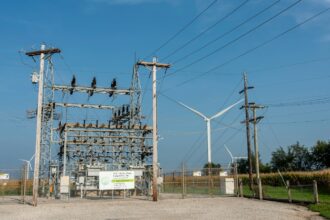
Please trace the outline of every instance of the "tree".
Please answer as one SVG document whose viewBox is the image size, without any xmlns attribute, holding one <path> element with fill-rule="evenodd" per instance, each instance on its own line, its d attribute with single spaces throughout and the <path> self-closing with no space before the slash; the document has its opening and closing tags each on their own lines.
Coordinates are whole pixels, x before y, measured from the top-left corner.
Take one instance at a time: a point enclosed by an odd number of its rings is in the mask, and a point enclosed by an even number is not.
<svg viewBox="0 0 330 220">
<path fill-rule="evenodd" d="M 238 160 L 237 161 L 237 172 L 240 174 L 248 173 L 249 170 L 248 165 L 248 160 L 246 159 L 240 159 Z"/>
<path fill-rule="evenodd" d="M 282 170 L 287 168 L 288 163 L 288 159 L 286 151 L 281 147 L 279 148 L 273 152 L 272 151 L 271 161 L 270 163 L 273 170 L 278 170 L 276 169 Z"/>
<path fill-rule="evenodd" d="M 209 173 L 208 171 L 210 167 L 211 169 L 211 175 L 219 175 L 221 170 L 222 170 L 221 168 L 221 164 L 217 163 L 219 164 L 216 164 L 212 162 L 210 163 L 206 163 L 203 167 L 204 175 L 208 175 Z"/>
<path fill-rule="evenodd" d="M 299 144 L 299 142 L 296 143 L 296 144 L 289 146 L 288 151 L 288 155 L 289 159 L 291 162 L 291 168 L 292 170 L 301 171 L 311 170 L 312 164 L 312 159 L 311 155 L 308 150 L 305 146 Z"/>
<path fill-rule="evenodd" d="M 316 145 L 312 147 L 311 154 L 312 159 L 313 163 L 313 168 L 316 169 L 320 169 L 329 168 L 330 166 L 330 141 L 326 142 L 327 141 L 317 141 Z"/>
<path fill-rule="evenodd" d="M 260 162 L 259 165 L 260 173 L 270 173 L 272 170 L 272 168 L 270 164 L 268 163 L 263 164 L 263 163 Z"/>
<path fill-rule="evenodd" d="M 312 166 L 312 157 L 308 150 L 305 146 L 301 145 L 300 145 L 298 141 L 297 143 L 288 147 L 287 146 L 287 151 L 286 151 L 281 147 L 276 150 L 277 151 L 272 152 L 271 165 L 273 171 L 279 170 L 283 170 L 302 171 L 311 170 Z"/>
<path fill-rule="evenodd" d="M 240 159 L 238 160 L 237 161 L 237 167 L 238 173 L 248 173 L 248 160 L 246 159 Z M 262 173 L 267 173 L 271 172 L 271 165 L 267 163 L 265 164 L 262 163 L 260 153 L 259 155 L 259 171 Z M 252 154 L 252 158 L 253 172 L 257 172 L 255 170 L 255 158 L 254 154 Z"/>
</svg>

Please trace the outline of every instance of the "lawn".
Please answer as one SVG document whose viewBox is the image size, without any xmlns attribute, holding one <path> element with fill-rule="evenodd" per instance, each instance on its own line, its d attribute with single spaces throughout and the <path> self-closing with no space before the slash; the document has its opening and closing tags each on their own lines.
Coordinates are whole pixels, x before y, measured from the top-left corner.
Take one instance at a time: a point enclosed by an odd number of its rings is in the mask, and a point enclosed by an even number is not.
<svg viewBox="0 0 330 220">
<path fill-rule="evenodd" d="M 320 203 L 318 204 L 313 204 L 309 205 L 309 209 L 310 209 L 313 211 L 319 212 L 321 215 L 329 219 L 330 219 L 330 190 L 328 189 L 329 190 L 324 189 L 320 189 L 319 192 L 319 197 Z"/>
</svg>

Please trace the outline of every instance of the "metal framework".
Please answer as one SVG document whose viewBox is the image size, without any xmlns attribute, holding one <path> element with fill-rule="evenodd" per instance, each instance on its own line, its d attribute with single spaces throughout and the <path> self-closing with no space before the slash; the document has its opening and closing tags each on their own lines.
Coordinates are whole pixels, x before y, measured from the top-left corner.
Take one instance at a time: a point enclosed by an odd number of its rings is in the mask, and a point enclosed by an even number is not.
<svg viewBox="0 0 330 220">
<path fill-rule="evenodd" d="M 80 189 L 95 189 L 97 180 L 95 176 L 89 174 L 92 168 L 97 168 L 98 171 L 105 170 L 129 170 L 138 168 L 142 170 L 147 170 L 152 164 L 153 147 L 152 144 L 152 128 L 142 123 L 141 104 L 141 87 L 138 72 L 138 65 L 134 65 L 130 89 L 121 89 L 117 88 L 117 82 L 114 78 L 110 88 L 96 87 L 96 80 L 94 76 L 91 86 L 77 86 L 75 76 L 70 85 L 55 85 L 54 78 L 54 66 L 52 60 L 52 52 L 57 53 L 61 50 L 44 49 L 44 50 L 25 53 L 29 56 L 46 55 L 43 59 L 46 63 L 46 71 L 44 71 L 41 119 L 40 149 L 39 180 L 41 180 L 42 191 L 42 195 L 58 194 L 60 192 L 59 185 L 61 176 L 69 176 Z M 74 93 L 87 93 L 89 98 L 95 94 L 98 95 L 102 94 L 111 97 L 119 98 L 125 95 L 129 99 L 128 103 L 119 105 L 91 104 L 87 101 L 83 102 L 67 103 L 60 99 L 67 95 L 71 95 Z M 95 120 L 86 119 L 79 121 L 74 121 L 65 115 L 65 120 L 60 118 L 57 112 L 62 111 L 67 111 L 71 108 L 75 108 L 76 114 L 83 115 L 82 109 L 93 109 L 99 111 L 111 111 L 111 118 L 99 118 Z M 55 126 L 54 120 L 59 120 L 58 125 Z"/>
</svg>

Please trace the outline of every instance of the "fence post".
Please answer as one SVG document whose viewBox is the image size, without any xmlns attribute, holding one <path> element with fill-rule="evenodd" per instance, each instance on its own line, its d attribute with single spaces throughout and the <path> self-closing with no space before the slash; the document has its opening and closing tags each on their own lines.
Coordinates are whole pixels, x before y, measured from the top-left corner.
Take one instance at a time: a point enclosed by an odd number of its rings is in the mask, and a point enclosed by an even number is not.
<svg viewBox="0 0 330 220">
<path fill-rule="evenodd" d="M 22 201 L 20 202 L 24 203 L 24 195 L 23 197 L 24 191 L 23 193 L 24 189 L 24 179 L 25 165 L 22 166 L 21 175 L 21 179 L 20 186 L 21 190 L 20 188 L 21 192 L 20 190 L 21 195 L 21 199 Z"/>
<path fill-rule="evenodd" d="M 291 194 L 290 183 L 288 179 L 286 182 L 288 194 L 288 200 L 291 204 L 292 202 L 292 198 Z"/>
<path fill-rule="evenodd" d="M 317 181 L 315 180 L 313 180 L 313 188 L 314 200 L 315 204 L 318 204 L 319 202 L 318 192 Z"/>
<path fill-rule="evenodd" d="M 184 199 L 185 195 L 185 172 L 184 163 L 182 163 L 182 182 L 181 180 L 182 184 L 182 199 Z"/>
<path fill-rule="evenodd" d="M 239 193 L 240 197 L 244 197 L 243 190 L 243 184 L 242 179 L 238 179 L 239 189 Z"/>
<path fill-rule="evenodd" d="M 240 196 L 239 192 L 240 194 L 239 190 L 238 175 L 237 162 L 235 162 L 234 165 L 234 176 L 235 192 L 236 196 L 238 197 Z"/>
<path fill-rule="evenodd" d="M 26 201 L 25 199 L 26 197 L 27 177 L 28 165 L 26 162 L 23 169 L 23 202 L 25 205 Z"/>
<path fill-rule="evenodd" d="M 165 172 L 163 175 L 163 185 L 162 183 L 163 187 L 162 190 L 164 194 L 165 192 Z"/>
</svg>

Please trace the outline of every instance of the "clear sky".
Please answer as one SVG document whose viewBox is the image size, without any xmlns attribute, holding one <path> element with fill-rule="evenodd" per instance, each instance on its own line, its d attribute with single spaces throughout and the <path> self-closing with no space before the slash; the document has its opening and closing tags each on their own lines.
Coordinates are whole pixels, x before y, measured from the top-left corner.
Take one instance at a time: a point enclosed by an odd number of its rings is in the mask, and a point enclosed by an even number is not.
<svg viewBox="0 0 330 220">
<path fill-rule="evenodd" d="M 55 55 L 54 62 L 56 70 L 55 79 L 58 83 L 69 83 L 73 73 L 77 76 L 78 84 L 89 85 L 93 75 L 97 77 L 99 86 L 109 86 L 112 78 L 116 77 L 121 87 L 127 87 L 130 82 L 130 75 L 135 58 L 151 60 L 150 54 L 156 55 L 160 62 L 172 63 L 172 68 L 165 73 L 159 70 L 159 88 L 164 95 L 159 95 L 159 156 L 162 166 L 166 169 L 178 168 L 183 160 L 191 167 L 199 167 L 207 161 L 205 122 L 201 119 L 164 96 L 180 101 L 199 110 L 209 116 L 243 97 L 237 93 L 243 88 L 242 73 L 247 72 L 249 84 L 256 87 L 249 93 L 249 100 L 269 107 L 257 113 L 266 117 L 259 125 L 260 149 L 261 159 L 268 163 L 272 151 L 280 146 L 287 146 L 298 141 L 307 146 L 311 146 L 318 140 L 329 140 L 330 118 L 330 96 L 329 92 L 330 72 L 330 40 L 329 11 L 275 39 L 280 34 L 322 11 L 330 6 L 330 0 L 271 0 L 267 1 L 255 0 L 217 0 L 203 15 L 197 16 L 214 0 L 63 0 L 51 1 L 33 0 L 29 1 L 2 0 L 0 10 L 0 66 L 1 76 L 0 97 L 1 103 L 0 116 L 0 168 L 17 168 L 20 164 L 19 158 L 29 159 L 34 152 L 35 140 L 35 120 L 26 120 L 26 110 L 36 108 L 37 94 L 37 87 L 31 84 L 30 77 L 31 72 L 38 69 L 35 63 L 18 51 L 27 51 L 39 48 L 42 41 L 49 46 L 62 48 L 62 56 Z M 246 143 L 244 126 L 240 123 L 244 118 L 244 112 L 237 107 L 212 123 L 212 150 L 214 163 L 228 164 L 229 158 L 223 147 L 225 143 L 236 156 L 246 155 Z M 151 98 L 149 73 L 141 69 L 142 88 L 146 89 L 143 102 L 143 111 L 146 116 L 150 115 Z M 72 119 L 97 118 L 95 111 L 85 111 L 83 115 L 72 115 Z M 112 103 L 107 97 L 92 98 L 90 102 Z M 190 54 L 217 37 L 218 40 L 195 53 Z M 154 51 L 170 39 L 173 39 L 159 50 Z M 64 97 L 69 101 L 73 97 Z M 240 24 L 253 16 L 247 22 Z"/>
</svg>

